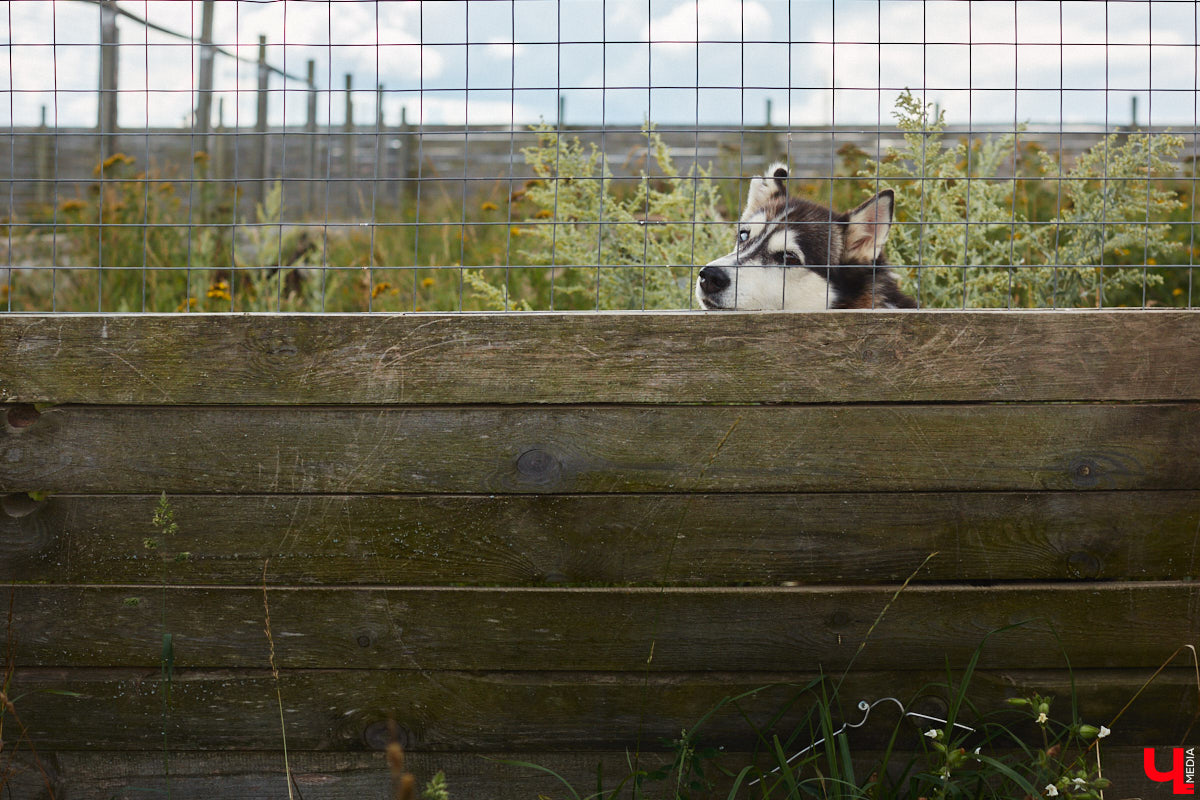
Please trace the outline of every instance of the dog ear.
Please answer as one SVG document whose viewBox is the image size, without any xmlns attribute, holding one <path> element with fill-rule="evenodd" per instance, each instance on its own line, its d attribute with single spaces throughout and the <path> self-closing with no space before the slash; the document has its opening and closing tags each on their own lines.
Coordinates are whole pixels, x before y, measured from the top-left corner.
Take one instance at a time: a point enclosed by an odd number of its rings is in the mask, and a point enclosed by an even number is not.
<svg viewBox="0 0 1200 800">
<path fill-rule="evenodd" d="M 841 262 L 864 264 L 873 263 L 879 258 L 893 222 L 894 210 L 894 192 L 890 188 L 880 192 L 847 214 L 847 225 Z"/>
<path fill-rule="evenodd" d="M 781 162 L 771 165 L 766 172 L 766 176 L 756 176 L 751 179 L 746 205 L 741 218 L 744 220 L 762 209 L 771 201 L 786 196 L 786 181 L 789 175 L 788 167 Z"/>
</svg>

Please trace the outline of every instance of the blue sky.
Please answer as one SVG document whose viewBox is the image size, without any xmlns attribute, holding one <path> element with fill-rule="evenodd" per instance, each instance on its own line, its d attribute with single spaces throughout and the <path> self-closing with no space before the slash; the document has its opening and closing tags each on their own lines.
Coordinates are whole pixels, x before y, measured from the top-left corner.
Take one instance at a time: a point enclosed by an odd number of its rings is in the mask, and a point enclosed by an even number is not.
<svg viewBox="0 0 1200 800">
<path fill-rule="evenodd" d="M 888 124 L 895 95 L 907 86 L 943 107 L 951 123 L 1129 123 L 1131 96 L 1139 96 L 1139 122 L 1191 128 L 1196 118 L 1197 3 L 1174 0 L 1018 0 L 433 0 L 401 2 L 299 0 L 255 2 L 218 1 L 215 40 L 254 59 L 259 33 L 268 36 L 270 63 L 302 75 L 308 58 L 316 59 L 319 90 L 336 89 L 320 96 L 320 120 L 344 121 L 344 74 L 353 74 L 357 123 L 374 123 L 376 83 L 385 85 L 384 120 L 434 123 L 525 124 L 554 119 L 558 95 L 564 95 L 567 121 L 574 124 L 638 124 L 647 118 L 658 124 L 761 125 L 769 98 L 777 125 Z M 63 125 L 95 124 L 99 8 L 73 0 L 0 1 L 0 36 L 8 45 L 0 56 L 0 123 L 36 124 L 42 106 Z M 121 21 L 121 125 L 187 125 L 193 104 L 196 49 L 125 19 Z M 225 124 L 253 124 L 256 77 L 253 65 L 218 57 L 215 85 L 225 104 Z M 201 3 L 187 0 L 125 0 L 123 8 L 183 33 L 199 32 Z M 302 123 L 306 102 L 302 84 L 273 79 L 272 122 Z"/>
</svg>

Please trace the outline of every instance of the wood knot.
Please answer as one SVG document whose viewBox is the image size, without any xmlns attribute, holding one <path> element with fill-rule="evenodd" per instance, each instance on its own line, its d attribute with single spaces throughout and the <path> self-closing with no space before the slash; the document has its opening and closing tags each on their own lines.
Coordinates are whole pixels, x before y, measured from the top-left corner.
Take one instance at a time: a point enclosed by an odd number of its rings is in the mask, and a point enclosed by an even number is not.
<svg viewBox="0 0 1200 800">
<path fill-rule="evenodd" d="M 1078 579 L 1094 579 L 1099 577 L 1102 571 L 1102 561 L 1093 554 L 1081 551 L 1073 553 L 1068 557 L 1068 572 L 1071 577 Z"/>
<path fill-rule="evenodd" d="M 887 365 L 896 362 L 899 356 L 896 350 L 881 342 L 867 342 L 857 352 L 857 359 L 860 364 L 869 367 L 875 367 Z"/>
<path fill-rule="evenodd" d="M 944 698 L 934 695 L 924 695 L 916 700 L 910 705 L 909 710 L 932 717 L 940 719 L 944 719 L 948 716 L 949 707 L 947 702 Z"/>
<path fill-rule="evenodd" d="M 410 731 L 391 720 L 380 720 L 367 725 L 362 734 L 362 739 L 365 746 L 372 750 L 383 751 L 393 742 L 397 743 L 406 751 L 410 749 L 414 740 Z"/>
<path fill-rule="evenodd" d="M 46 501 L 37 499 L 26 493 L 12 493 L 0 496 L 0 510 L 9 517 L 20 518 L 32 514 L 44 505 Z"/>
<path fill-rule="evenodd" d="M 849 613 L 843 610 L 837 610 L 829 618 L 829 626 L 834 629 L 842 629 L 849 625 L 851 621 L 851 617 Z"/>
<path fill-rule="evenodd" d="M 21 429 L 29 427 L 35 424 L 42 415 L 33 404 L 16 404 L 9 408 L 6 415 L 6 422 L 8 426 L 14 429 Z"/>
<path fill-rule="evenodd" d="M 299 353 L 299 349 L 291 335 L 274 333 L 252 333 L 249 338 L 249 344 L 252 350 L 262 355 L 268 363 L 277 363 L 291 359 Z"/>
<path fill-rule="evenodd" d="M 1090 459 L 1083 458 L 1074 460 L 1069 466 L 1069 470 L 1072 483 L 1081 488 L 1088 488 L 1098 485 L 1100 478 L 1100 470 L 1098 464 Z"/>
<path fill-rule="evenodd" d="M 1084 489 L 1100 488 L 1109 489 L 1136 488 L 1146 477 L 1146 470 L 1134 454 L 1121 450 L 1101 450 L 1083 453 L 1066 458 L 1055 467 L 1055 472 L 1064 473 L 1066 477 L 1075 488 Z"/>
<path fill-rule="evenodd" d="M 557 480 L 561 472 L 561 464 L 552 454 L 540 449 L 531 449 L 522 453 L 518 458 L 516 464 L 517 470 L 521 477 L 531 483 L 542 485 L 553 483 Z"/>
</svg>

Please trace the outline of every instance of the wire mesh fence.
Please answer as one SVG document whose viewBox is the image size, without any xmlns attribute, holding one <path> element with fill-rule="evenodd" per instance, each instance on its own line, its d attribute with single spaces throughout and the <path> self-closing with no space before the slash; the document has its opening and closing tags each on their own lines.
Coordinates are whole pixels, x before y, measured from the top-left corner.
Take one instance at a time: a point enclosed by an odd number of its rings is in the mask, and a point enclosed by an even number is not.
<svg viewBox="0 0 1200 800">
<path fill-rule="evenodd" d="M 863 307 L 891 305 L 876 289 L 894 274 L 898 293 L 920 307 L 1192 307 L 1194 296 L 1199 8 L 1194 0 L 971 0 L 421 0 L 240 0 L 236 2 L 16 0 L 0 3 L 6 41 L 0 107 L 5 227 L 0 234 L 0 309 L 7 311 L 416 311 Z M 782 191 L 814 205 L 777 203 Z M 714 301 L 721 275 L 733 285 Z"/>
</svg>

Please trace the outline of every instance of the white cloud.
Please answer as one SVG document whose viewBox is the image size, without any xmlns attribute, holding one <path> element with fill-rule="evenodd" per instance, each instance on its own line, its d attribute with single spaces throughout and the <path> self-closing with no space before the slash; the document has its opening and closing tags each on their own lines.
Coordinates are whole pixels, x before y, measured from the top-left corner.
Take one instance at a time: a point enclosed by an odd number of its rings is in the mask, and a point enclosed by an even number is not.
<svg viewBox="0 0 1200 800">
<path fill-rule="evenodd" d="M 553 14 L 542 27 L 538 12 L 555 4 L 525 4 L 511 29 L 507 3 L 485 4 L 504 24 L 494 25 L 472 10 L 472 35 L 486 57 L 470 61 L 470 121 L 506 124 L 515 114 L 495 92 L 511 85 L 544 87 L 547 91 L 517 93 L 517 121 L 545 112 L 552 117 L 560 78 L 572 122 L 598 123 L 602 99 L 605 120 L 638 123 L 645 113 L 648 83 L 656 87 L 652 103 L 654 121 L 688 123 L 698 118 L 695 85 L 727 87 L 701 102 L 700 123 L 728 124 L 742 118 L 757 125 L 766 96 L 773 98 L 776 124 L 783 122 L 790 97 L 793 124 L 828 123 L 833 108 L 837 122 L 889 124 L 895 90 L 907 86 L 942 104 L 954 121 L 988 122 L 1126 119 L 1131 95 L 1139 95 L 1143 123 L 1152 105 L 1154 123 L 1180 124 L 1193 119 L 1196 80 L 1193 4 L 1138 2 L 1105 4 L 1066 0 L 1061 4 L 1023 0 L 836 3 L 788 3 L 760 0 L 655 0 L 651 18 L 645 0 L 609 0 L 576 6 L 564 2 L 561 32 Z M 386 86 L 385 114 L 392 120 L 403 103 L 415 121 L 417 88 L 424 88 L 426 122 L 463 122 L 462 91 L 468 84 L 463 48 L 452 43 L 468 40 L 462 4 L 427 4 L 423 18 L 418 3 L 286 3 L 252 3 L 218 2 L 215 39 L 253 60 L 260 32 L 268 35 L 270 62 L 302 76 L 308 59 L 316 60 L 320 120 L 341 121 L 343 75 L 353 73 L 357 119 L 372 119 L 376 80 Z M 0 2 L 0 40 L 11 14 L 10 57 L 0 56 L 0 88 L 15 87 L 10 103 L 0 103 L 0 124 L 37 125 L 42 104 L 65 125 L 95 124 L 98 9 L 80 2 Z M 121 122 L 130 126 L 180 125 L 190 112 L 199 50 L 121 20 Z M 225 98 L 226 123 L 250 124 L 254 117 L 255 65 L 217 58 L 216 92 Z M 121 7 L 188 34 L 199 30 L 200 3 L 128 0 Z M 288 82 L 285 108 L 290 124 L 303 121 L 305 101 L 301 83 Z M 561 48 L 531 42 L 597 39 L 601 27 L 611 43 Z M 283 82 L 272 77 L 271 122 L 283 117 Z"/>
<path fill-rule="evenodd" d="M 491 37 L 488 41 L 488 45 L 486 50 L 490 56 L 502 60 L 510 60 L 514 57 L 519 58 L 527 53 L 526 45 L 512 42 L 511 37 Z"/>
<path fill-rule="evenodd" d="M 696 2 L 683 2 L 662 17 L 649 20 L 642 29 L 642 41 L 672 43 L 680 45 L 694 44 L 698 41 L 737 41 L 772 38 L 770 32 L 771 17 L 764 5 L 756 0 L 696 0 Z"/>
</svg>

